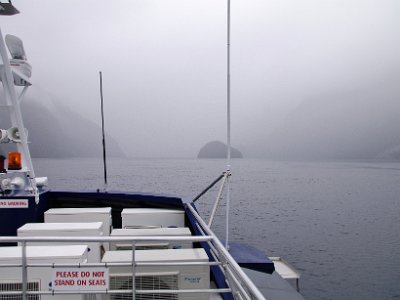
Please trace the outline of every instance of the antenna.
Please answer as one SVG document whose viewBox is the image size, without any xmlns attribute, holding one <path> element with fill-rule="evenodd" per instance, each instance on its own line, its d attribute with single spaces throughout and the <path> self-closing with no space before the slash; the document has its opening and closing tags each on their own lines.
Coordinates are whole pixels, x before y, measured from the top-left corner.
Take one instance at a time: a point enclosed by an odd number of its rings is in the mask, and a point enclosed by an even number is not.
<svg viewBox="0 0 400 300">
<path fill-rule="evenodd" d="M 231 90 L 230 83 L 230 11 L 231 9 L 230 0 L 227 0 L 227 175 L 228 173 L 227 180 L 227 188 L 226 195 L 227 199 L 226 210 L 226 231 L 225 246 L 228 251 L 229 249 L 229 225 L 230 203 L 230 174 L 231 152 L 231 130 L 230 99 L 230 94 Z"/>
<path fill-rule="evenodd" d="M 103 156 L 104 176 L 104 189 L 106 192 L 107 188 L 107 174 L 106 155 L 106 147 L 105 138 L 104 119 L 103 99 L 102 74 L 102 73 L 100 70 L 99 74 L 100 80 L 100 87 L 101 105 L 101 109 L 102 137 Z"/>
</svg>

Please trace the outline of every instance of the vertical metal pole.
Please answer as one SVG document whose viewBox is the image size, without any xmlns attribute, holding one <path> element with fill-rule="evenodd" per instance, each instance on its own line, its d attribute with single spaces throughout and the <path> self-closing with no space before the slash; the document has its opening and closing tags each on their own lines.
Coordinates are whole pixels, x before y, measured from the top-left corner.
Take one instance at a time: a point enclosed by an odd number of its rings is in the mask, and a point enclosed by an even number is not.
<svg viewBox="0 0 400 300">
<path fill-rule="evenodd" d="M 228 171 L 230 170 L 231 156 L 231 119 L 230 112 L 231 108 L 230 107 L 231 89 L 230 74 L 230 0 L 227 0 L 227 167 Z"/>
<path fill-rule="evenodd" d="M 135 241 L 132 241 L 132 300 L 135 300 L 136 294 L 136 270 L 135 253 Z"/>
<path fill-rule="evenodd" d="M 226 221 L 226 232 L 225 245 L 226 249 L 229 249 L 229 225 L 230 203 L 230 178 L 229 178 L 231 159 L 231 131 L 230 100 L 230 94 L 231 90 L 230 85 L 230 0 L 227 0 L 227 170 L 228 174 L 227 179 L 227 190 Z"/>
<path fill-rule="evenodd" d="M 104 121 L 104 117 L 103 98 L 103 92 L 102 77 L 102 73 L 100 70 L 99 74 L 100 78 L 100 86 L 101 106 L 101 114 L 102 134 L 102 138 L 103 156 L 104 176 L 104 190 L 107 190 L 107 174 L 106 155 L 106 149 L 105 136 Z"/>
<path fill-rule="evenodd" d="M 23 241 L 22 244 L 22 284 L 22 296 L 23 300 L 27 300 L 27 267 L 26 248 L 26 241 Z"/>
</svg>

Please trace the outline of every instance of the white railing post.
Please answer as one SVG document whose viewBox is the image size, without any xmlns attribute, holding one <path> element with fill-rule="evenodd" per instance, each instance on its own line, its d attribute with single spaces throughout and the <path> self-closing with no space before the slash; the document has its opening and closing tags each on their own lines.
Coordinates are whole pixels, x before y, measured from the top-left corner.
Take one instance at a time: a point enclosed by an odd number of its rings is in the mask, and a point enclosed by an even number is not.
<svg viewBox="0 0 400 300">
<path fill-rule="evenodd" d="M 27 264 L 26 247 L 26 243 L 24 240 L 22 243 L 22 265 L 22 296 L 23 300 L 27 300 Z"/>
<path fill-rule="evenodd" d="M 135 300 L 136 298 L 136 269 L 135 252 L 135 242 L 133 239 L 132 244 L 132 300 Z"/>
</svg>

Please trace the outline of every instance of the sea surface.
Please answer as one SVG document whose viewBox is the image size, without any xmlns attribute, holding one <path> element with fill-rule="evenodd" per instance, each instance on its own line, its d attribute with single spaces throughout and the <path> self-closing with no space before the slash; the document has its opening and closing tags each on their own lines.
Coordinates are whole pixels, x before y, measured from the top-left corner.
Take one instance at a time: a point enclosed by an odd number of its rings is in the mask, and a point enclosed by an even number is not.
<svg viewBox="0 0 400 300">
<path fill-rule="evenodd" d="M 305 298 L 311 300 L 333 299 L 337 300 L 400 299 L 400 162 L 283 162 L 244 159 L 232 161 L 229 240 L 244 241 L 264 251 L 270 256 L 280 256 L 291 263 L 301 272 L 300 289 Z M 169 194 L 193 198 L 225 170 L 226 160 L 169 159 L 108 159 L 108 190 L 122 190 Z M 94 190 L 103 187 L 103 168 L 101 159 L 74 159 L 70 160 L 34 159 L 36 176 L 48 176 L 52 190 Z M 199 209 L 207 219 L 218 192 L 218 186 L 211 190 L 197 202 Z M 223 198 L 213 229 L 221 239 L 225 239 L 225 214 L 226 202 Z"/>
</svg>

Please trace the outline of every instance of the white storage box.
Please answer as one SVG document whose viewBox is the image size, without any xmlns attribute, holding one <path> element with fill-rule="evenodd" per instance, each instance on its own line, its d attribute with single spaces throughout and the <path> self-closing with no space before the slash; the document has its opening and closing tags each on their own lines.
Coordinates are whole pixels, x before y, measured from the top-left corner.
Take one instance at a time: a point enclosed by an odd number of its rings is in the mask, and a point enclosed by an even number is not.
<svg viewBox="0 0 400 300">
<path fill-rule="evenodd" d="M 61 246 L 27 246 L 26 250 L 27 264 L 33 264 L 47 263 L 82 264 L 87 262 L 88 249 L 86 245 L 65 245 Z M 22 271 L 21 267 L 1 267 L 4 264 L 21 264 L 22 251 L 22 247 L 18 246 L 14 247 L 0 247 L 0 290 L 3 291 L 22 291 Z M 28 267 L 28 289 L 34 291 L 49 291 L 51 287 L 53 273 L 53 269 L 50 265 L 49 267 Z M 29 296 L 28 299 L 56 300 L 73 299 L 83 300 L 86 299 L 84 295 L 51 295 Z M 4 296 L 0 299 L 22 299 L 22 296 Z"/>
<path fill-rule="evenodd" d="M 136 266 L 136 285 L 137 289 L 146 289 L 150 290 L 167 289 L 179 290 L 196 289 L 210 289 L 210 267 L 207 265 L 178 265 L 150 266 Z M 155 250 L 139 250 L 135 251 L 135 260 L 138 264 L 140 262 L 159 263 L 186 263 L 188 262 L 205 263 L 209 261 L 207 254 L 201 247 L 194 249 L 177 249 Z M 119 266 L 117 267 L 110 267 L 109 273 L 110 277 L 110 290 L 117 289 L 125 290 L 132 288 L 132 266 Z M 105 253 L 102 262 L 107 263 L 127 262 L 132 263 L 132 250 L 126 250 L 124 251 L 109 251 Z M 183 293 L 177 295 L 173 294 L 165 295 L 164 293 L 163 299 L 167 299 L 167 296 L 171 296 L 171 299 L 175 299 L 208 300 L 210 296 L 206 293 Z M 115 294 L 113 295 L 103 295 L 103 300 L 125 299 L 128 294 Z"/>
<path fill-rule="evenodd" d="M 17 230 L 17 235 L 21 237 L 48 236 L 62 237 L 83 236 L 102 236 L 102 222 L 93 222 L 91 223 L 28 223 L 24 225 Z M 31 241 L 30 245 L 40 245 L 81 244 L 87 244 L 89 248 L 88 261 L 91 262 L 100 262 L 102 253 L 103 251 L 100 243 L 69 242 L 60 243 L 54 242 L 45 243 L 41 242 L 32 243 Z"/>
<path fill-rule="evenodd" d="M 82 222 L 103 222 L 103 236 L 109 236 L 111 231 L 112 223 L 111 211 L 111 207 L 100 207 L 98 208 L 55 208 L 47 210 L 44 215 L 44 222 L 55 223 Z"/>
<path fill-rule="evenodd" d="M 45 212 L 44 219 L 45 222 L 53 223 L 82 222 L 103 222 L 103 227 L 102 231 L 104 236 L 109 236 L 111 231 L 112 226 L 112 222 L 111 207 L 96 207 L 92 208 L 56 208 L 50 209 Z M 107 242 L 103 244 L 105 250 L 109 250 L 109 246 Z"/>
<path fill-rule="evenodd" d="M 122 220 L 122 228 L 149 228 L 172 227 L 185 227 L 185 216 L 183 210 L 162 209 L 150 208 L 124 208 L 121 214 Z"/>
<path fill-rule="evenodd" d="M 164 236 L 168 237 L 173 236 L 191 236 L 190 228 L 183 227 L 179 228 L 167 228 L 145 229 L 115 229 L 111 232 L 111 236 L 126 236 L 130 237 L 153 236 Z M 151 241 L 147 242 L 137 242 L 135 245 L 136 249 L 171 249 L 192 248 L 192 242 L 188 241 Z M 132 248 L 130 243 L 124 243 L 118 242 L 111 245 L 111 250 L 128 250 Z"/>
</svg>

